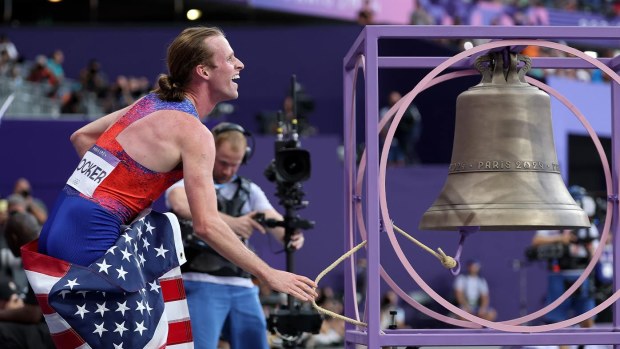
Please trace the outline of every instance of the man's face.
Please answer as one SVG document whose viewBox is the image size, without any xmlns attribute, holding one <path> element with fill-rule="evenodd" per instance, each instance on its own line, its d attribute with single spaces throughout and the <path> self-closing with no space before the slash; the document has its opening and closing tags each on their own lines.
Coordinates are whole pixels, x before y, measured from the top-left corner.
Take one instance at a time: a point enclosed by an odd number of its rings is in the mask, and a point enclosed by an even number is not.
<svg viewBox="0 0 620 349">
<path fill-rule="evenodd" d="M 220 184 L 229 182 L 236 173 L 243 159 L 245 153 L 245 149 L 239 149 L 236 151 L 232 148 L 229 142 L 224 141 L 218 147 L 215 160 L 213 172 L 213 176 L 215 183 Z"/>
<path fill-rule="evenodd" d="M 468 271 L 470 275 L 478 275 L 479 273 L 480 268 L 480 264 L 476 263 L 470 263 L 468 267 Z"/>
<path fill-rule="evenodd" d="M 16 193 L 20 194 L 25 197 L 29 195 L 30 191 L 31 191 L 30 184 L 26 179 L 22 178 L 21 178 L 16 181 L 14 189 L 14 193 Z"/>
<path fill-rule="evenodd" d="M 214 67 L 206 66 L 205 69 L 209 75 L 210 87 L 212 96 L 216 102 L 224 101 L 238 98 L 238 84 L 234 81 L 240 78 L 239 72 L 244 68 L 243 63 L 235 57 L 234 52 L 226 38 L 218 35 L 207 39 L 207 44 L 212 47 L 214 54 L 212 60 Z"/>
</svg>

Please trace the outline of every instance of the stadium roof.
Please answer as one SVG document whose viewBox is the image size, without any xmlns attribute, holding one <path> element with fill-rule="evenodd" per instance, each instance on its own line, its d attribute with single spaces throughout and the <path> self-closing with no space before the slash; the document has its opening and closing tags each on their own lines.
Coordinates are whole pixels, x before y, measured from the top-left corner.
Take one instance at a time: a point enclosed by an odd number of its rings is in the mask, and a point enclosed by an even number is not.
<svg viewBox="0 0 620 349">
<path fill-rule="evenodd" d="M 186 12 L 191 9 L 199 9 L 202 13 L 202 17 L 197 22 L 232 22 L 242 24 L 280 23 L 289 24 L 300 23 L 335 22 L 331 20 L 258 9 L 250 6 L 243 0 L 110 0 L 2 0 L 2 19 L 5 24 L 14 25 L 102 24 L 119 25 L 162 25 L 188 22 Z"/>
</svg>

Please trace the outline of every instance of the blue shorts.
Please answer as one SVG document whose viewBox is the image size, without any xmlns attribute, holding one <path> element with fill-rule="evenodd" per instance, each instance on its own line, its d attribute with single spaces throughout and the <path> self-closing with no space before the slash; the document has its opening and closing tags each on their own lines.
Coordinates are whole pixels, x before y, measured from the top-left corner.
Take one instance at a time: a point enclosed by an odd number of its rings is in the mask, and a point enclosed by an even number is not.
<svg viewBox="0 0 620 349">
<path fill-rule="evenodd" d="M 80 265 L 87 266 L 102 256 L 116 241 L 120 235 L 121 223 L 120 219 L 99 205 L 82 197 L 68 194 L 62 191 L 47 221 L 44 225 L 39 238 L 39 252 L 57 258 Z"/>
</svg>

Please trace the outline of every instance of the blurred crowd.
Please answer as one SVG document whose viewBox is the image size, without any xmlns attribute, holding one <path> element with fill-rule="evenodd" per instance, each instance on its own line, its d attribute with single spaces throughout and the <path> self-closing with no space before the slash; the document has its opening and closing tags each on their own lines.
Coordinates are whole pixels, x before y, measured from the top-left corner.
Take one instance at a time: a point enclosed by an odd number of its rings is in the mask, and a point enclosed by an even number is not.
<svg viewBox="0 0 620 349">
<path fill-rule="evenodd" d="M 17 46 L 5 35 L 0 35 L 0 85 L 9 89 L 25 91 L 49 98 L 59 105 L 59 112 L 63 114 L 87 114 L 99 116 L 129 105 L 152 89 L 150 81 L 145 77 L 141 76 L 137 77 L 120 75 L 111 81 L 98 60 L 94 58 L 89 60 L 81 70 L 78 77 L 72 78 L 65 75 L 63 64 L 65 57 L 64 53 L 60 48 L 48 54 L 39 54 L 33 59 L 29 59 L 20 55 Z"/>
<path fill-rule="evenodd" d="M 598 14 L 610 19 L 620 16 L 620 2 L 607 0 L 462 0 L 414 0 L 416 4 L 415 9 L 411 15 L 411 25 L 502 25 L 506 26 L 517 25 L 550 25 L 549 16 L 549 9 Z M 599 70 L 595 69 L 534 69 L 528 74 L 543 81 L 549 76 L 559 76 L 586 82 L 597 83 L 607 81 L 608 77 Z M 596 46 L 571 43 L 573 47 L 586 51 L 596 58 L 609 58 L 617 56 L 620 52 L 616 47 Z M 562 52 L 545 48 L 533 47 L 527 47 L 522 54 L 535 57 L 568 56 Z M 477 45 L 489 40 L 440 40 L 441 43 L 452 47 L 461 51 L 469 45 Z"/>
<path fill-rule="evenodd" d="M 19 54 L 18 47 L 5 35 L 0 35 L 0 91 L 4 93 L 22 87 L 48 98 L 58 106 L 57 114 L 85 114 L 91 116 L 100 116 L 128 105 L 148 92 L 152 87 L 152 82 L 144 76 L 127 76 L 121 75 L 111 78 L 106 74 L 103 63 L 94 58 L 85 63 L 77 77 L 67 77 L 63 69 L 64 53 L 62 49 L 32 57 L 24 57 Z M 414 0 L 414 10 L 410 16 L 410 24 L 418 25 L 549 25 L 549 9 L 598 14 L 610 20 L 620 16 L 620 2 L 609 0 Z M 375 23 L 373 13 L 374 0 L 364 0 L 358 14 L 358 22 L 363 25 Z M 605 78 L 598 72 L 583 71 L 558 73 L 584 81 L 598 82 Z M 613 57 L 619 53 L 610 48 L 588 48 L 583 49 L 591 50 L 600 57 Z M 462 50 L 465 40 L 453 41 L 445 40 L 441 42 Z M 555 54 L 540 50 L 534 53 L 541 56 Z M 544 74 L 556 73 L 548 70 Z"/>
<path fill-rule="evenodd" d="M 620 15 L 620 2 L 608 0 L 477 0 L 414 0 L 416 4 L 415 9 L 411 16 L 411 24 L 442 25 L 549 25 L 549 9 L 554 9 L 572 12 L 582 12 L 602 15 L 606 18 L 613 18 Z"/>
</svg>

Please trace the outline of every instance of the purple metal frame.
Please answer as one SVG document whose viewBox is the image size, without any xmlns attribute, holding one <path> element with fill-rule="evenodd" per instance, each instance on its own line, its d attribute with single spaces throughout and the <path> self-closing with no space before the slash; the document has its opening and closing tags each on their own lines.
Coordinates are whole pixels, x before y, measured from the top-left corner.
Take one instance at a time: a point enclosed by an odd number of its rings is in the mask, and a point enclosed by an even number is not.
<svg viewBox="0 0 620 349">
<path fill-rule="evenodd" d="M 620 40 L 620 29 L 612 27 L 510 27 L 488 26 L 483 27 L 461 26 L 366 26 L 344 58 L 344 104 L 345 184 L 344 188 L 346 251 L 354 247 L 351 237 L 356 230 L 355 217 L 355 203 L 359 198 L 354 197 L 356 177 L 355 148 L 355 122 L 349 119 L 354 107 L 352 94 L 354 90 L 355 62 L 360 55 L 364 55 L 366 60 L 365 91 L 365 138 L 367 162 L 365 173 L 365 224 L 368 232 L 367 245 L 367 284 L 366 297 L 368 301 L 365 315 L 368 325 L 366 329 L 357 329 L 347 323 L 345 347 L 351 349 L 357 344 L 363 344 L 372 349 L 389 346 L 409 345 L 422 346 L 459 345 L 508 345 L 613 344 L 615 349 L 620 349 L 620 303 L 613 303 L 614 320 L 611 327 L 583 329 L 577 328 L 564 329 L 540 333 L 510 333 L 487 329 L 445 329 L 381 330 L 379 322 L 380 276 L 379 239 L 380 223 L 379 199 L 378 88 L 379 70 L 385 68 L 433 68 L 451 57 L 378 57 L 378 40 L 390 38 L 417 39 L 423 38 L 436 39 L 444 38 L 483 39 L 516 39 L 585 40 L 608 39 Z M 611 229 L 614 239 L 614 270 L 620 270 L 620 251 L 618 247 L 618 204 L 620 141 L 615 137 L 620 131 L 620 124 L 615 118 L 620 115 L 620 86 L 612 82 L 612 189 L 614 205 Z M 532 59 L 532 66 L 542 68 L 593 68 L 590 64 L 578 58 L 568 57 Z M 345 315 L 350 317 L 355 314 L 353 261 L 345 264 Z M 598 59 L 616 72 L 620 71 L 620 56 L 611 59 L 604 58 Z M 474 57 L 452 66 L 454 68 L 471 68 Z M 620 279 L 614 276 L 614 290 L 620 289 Z"/>
</svg>

